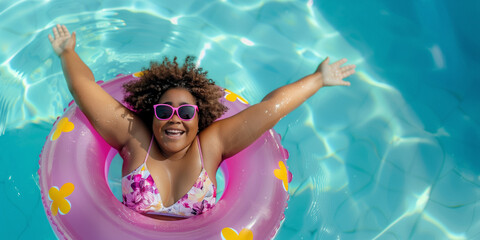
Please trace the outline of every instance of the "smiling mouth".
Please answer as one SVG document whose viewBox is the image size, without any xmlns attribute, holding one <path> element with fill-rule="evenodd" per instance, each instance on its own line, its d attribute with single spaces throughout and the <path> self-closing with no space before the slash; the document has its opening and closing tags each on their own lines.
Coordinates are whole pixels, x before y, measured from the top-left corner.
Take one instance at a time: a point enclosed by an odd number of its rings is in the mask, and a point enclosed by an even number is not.
<svg viewBox="0 0 480 240">
<path fill-rule="evenodd" d="M 171 137 L 180 136 L 185 133 L 185 131 L 179 130 L 166 130 L 165 132 L 167 136 L 173 136 Z"/>
</svg>

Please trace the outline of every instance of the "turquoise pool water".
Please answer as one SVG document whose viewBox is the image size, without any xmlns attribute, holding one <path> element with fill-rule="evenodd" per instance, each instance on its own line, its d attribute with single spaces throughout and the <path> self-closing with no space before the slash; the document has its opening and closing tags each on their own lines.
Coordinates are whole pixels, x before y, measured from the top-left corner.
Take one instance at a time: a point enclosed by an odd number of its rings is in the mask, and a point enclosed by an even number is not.
<svg viewBox="0 0 480 240">
<path fill-rule="evenodd" d="M 46 36 L 54 24 L 63 23 L 78 33 L 77 50 L 98 79 L 110 79 L 119 73 L 136 72 L 153 59 L 169 56 L 197 55 L 200 64 L 218 84 L 239 93 L 254 104 L 274 88 L 291 82 L 313 71 L 318 63 L 327 56 L 336 59 L 346 57 L 358 66 L 356 75 L 350 78 L 352 87 L 323 89 L 274 127 L 283 137 L 283 144 L 290 152 L 289 167 L 294 176 L 289 189 L 290 198 L 285 220 L 275 239 L 480 239 L 480 165 L 478 156 L 480 147 L 479 77 L 474 71 L 480 68 L 480 37 L 477 26 L 480 21 L 480 1 L 464 1 L 460 4 L 449 1 L 346 1 L 229 0 L 217 1 L 27 1 L 1 0 L 0 5 L 0 143 L 0 235 L 8 239 L 55 239 L 42 207 L 38 185 L 38 156 L 53 123 L 71 99 L 61 72 L 60 63 L 51 50 Z"/>
</svg>

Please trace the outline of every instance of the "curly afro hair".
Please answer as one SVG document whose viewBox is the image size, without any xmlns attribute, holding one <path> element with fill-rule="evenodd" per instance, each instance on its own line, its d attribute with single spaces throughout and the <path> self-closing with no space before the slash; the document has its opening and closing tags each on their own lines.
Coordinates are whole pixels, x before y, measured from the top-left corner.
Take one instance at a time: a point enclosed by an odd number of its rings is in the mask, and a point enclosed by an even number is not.
<svg viewBox="0 0 480 240">
<path fill-rule="evenodd" d="M 199 131 L 203 130 L 211 124 L 228 109 L 218 101 L 224 94 L 221 88 L 215 85 L 214 80 L 207 78 L 207 72 L 201 68 L 197 68 L 194 63 L 195 57 L 187 56 L 182 67 L 178 65 L 176 56 L 171 62 L 166 56 L 162 63 L 154 62 L 150 62 L 150 68 L 143 69 L 143 74 L 138 81 L 130 82 L 123 85 L 126 95 L 124 100 L 142 119 L 150 127 L 153 120 L 153 105 L 158 103 L 162 95 L 168 90 L 174 88 L 183 88 L 189 91 L 195 97 L 199 111 Z"/>
</svg>

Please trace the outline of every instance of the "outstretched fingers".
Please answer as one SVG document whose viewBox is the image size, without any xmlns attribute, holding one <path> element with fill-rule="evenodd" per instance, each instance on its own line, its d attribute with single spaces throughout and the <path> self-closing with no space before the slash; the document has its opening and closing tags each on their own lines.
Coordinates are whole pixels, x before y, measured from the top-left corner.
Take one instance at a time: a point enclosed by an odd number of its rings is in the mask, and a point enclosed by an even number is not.
<svg viewBox="0 0 480 240">
<path fill-rule="evenodd" d="M 53 30 L 52 28 L 54 37 L 53 39 L 58 39 L 59 37 L 59 30 L 58 32 L 57 27 L 53 27 Z"/>
<path fill-rule="evenodd" d="M 51 39 L 57 39 L 63 37 L 69 37 L 70 35 L 69 31 L 68 30 L 65 25 L 63 25 L 57 24 L 53 29 L 54 38 Z"/>
<path fill-rule="evenodd" d="M 52 42 L 53 44 L 54 39 L 51 34 L 48 34 L 48 38 L 51 44 Z"/>
<path fill-rule="evenodd" d="M 349 66 L 345 66 L 340 69 L 340 70 L 342 74 L 342 78 L 345 78 L 355 73 L 355 70 L 356 66 L 354 65 L 347 65 Z"/>
<path fill-rule="evenodd" d="M 345 86 L 349 86 L 352 84 L 350 82 L 346 81 L 342 81 L 341 80 L 340 85 Z"/>
<path fill-rule="evenodd" d="M 348 61 L 346 60 L 348 59 L 344 58 L 340 60 L 331 64 L 332 67 L 337 68 L 338 68 L 342 65 Z"/>
<path fill-rule="evenodd" d="M 59 24 L 58 23 L 56 27 L 59 34 L 59 36 L 64 36 L 65 35 L 64 30 L 62 27 L 63 26 Z"/>
<path fill-rule="evenodd" d="M 70 33 L 65 25 L 61 25 L 62 31 L 67 37 L 68 35 L 69 37 Z"/>
</svg>

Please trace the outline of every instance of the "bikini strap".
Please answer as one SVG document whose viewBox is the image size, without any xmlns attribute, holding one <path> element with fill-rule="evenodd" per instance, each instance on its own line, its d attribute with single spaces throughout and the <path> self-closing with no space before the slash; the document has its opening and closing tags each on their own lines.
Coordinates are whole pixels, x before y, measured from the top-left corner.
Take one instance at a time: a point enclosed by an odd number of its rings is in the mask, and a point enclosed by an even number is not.
<svg viewBox="0 0 480 240">
<path fill-rule="evenodd" d="M 197 140 L 199 152 L 201 160 L 202 166 L 202 170 L 204 167 L 203 156 L 200 143 L 199 137 L 197 135 Z"/>
<path fill-rule="evenodd" d="M 144 162 L 145 164 L 148 158 L 151 147 L 153 142 L 154 137 L 153 133 L 152 136 L 148 150 L 145 158 Z"/>
</svg>

